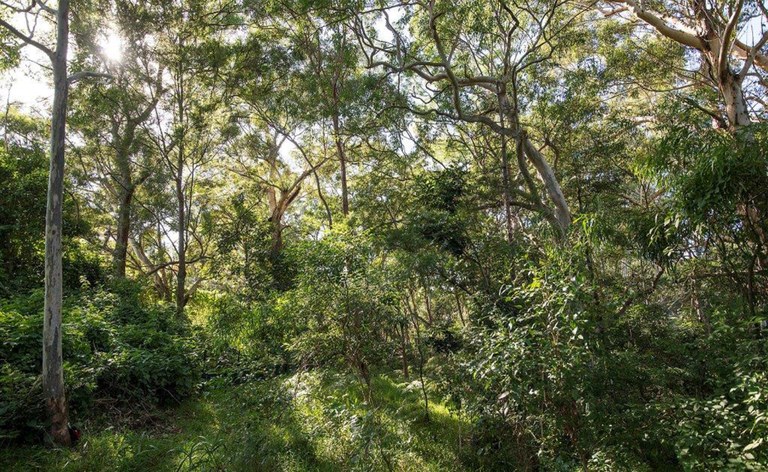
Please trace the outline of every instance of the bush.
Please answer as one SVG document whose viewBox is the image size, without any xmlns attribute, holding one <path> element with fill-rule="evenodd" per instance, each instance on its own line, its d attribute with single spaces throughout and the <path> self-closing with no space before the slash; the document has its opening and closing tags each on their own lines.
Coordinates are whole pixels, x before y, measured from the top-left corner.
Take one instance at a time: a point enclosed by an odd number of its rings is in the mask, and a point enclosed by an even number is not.
<svg viewBox="0 0 768 472">
<path fill-rule="evenodd" d="M 711 330 L 648 300 L 610 319 L 616 308 L 591 301 L 589 279 L 578 244 L 566 251 L 551 252 L 521 271 L 515 285 L 501 294 L 516 310 L 499 303 L 475 307 L 485 321 L 458 334 L 462 348 L 445 357 L 442 386 L 473 419 L 473 465 L 488 470 L 762 470 L 768 461 L 768 356 L 768 341 L 753 319 L 744 322 L 744 309 L 735 304 L 709 307 Z"/>
<path fill-rule="evenodd" d="M 63 352 L 65 363 L 65 380 L 71 413 L 76 418 L 89 410 L 95 398 L 129 409 L 139 403 L 146 408 L 172 401 L 177 401 L 193 393 L 199 381 L 200 372 L 196 346 L 191 339 L 188 326 L 177 319 L 172 307 L 151 303 L 139 297 L 140 287 L 127 284 L 113 287 L 111 291 L 96 289 L 84 291 L 64 301 Z M 0 336 L 5 340 L 0 347 L 0 393 L 0 441 L 37 439 L 42 434 L 44 421 L 40 384 L 42 332 L 41 317 L 43 306 L 42 293 L 38 291 L 27 296 L 14 298 L 0 304 Z"/>
<path fill-rule="evenodd" d="M 44 276 L 45 219 L 48 173 L 48 160 L 45 144 L 46 126 L 44 121 L 31 120 L 10 110 L 6 118 L 6 125 L 19 132 L 33 135 L 40 132 L 39 139 L 30 146 L 9 142 L 0 147 L 0 297 L 23 293 L 35 287 L 39 287 Z M 104 280 L 97 247 L 84 241 L 93 234 L 89 221 L 81 216 L 80 207 L 74 192 L 67 191 L 64 196 L 63 209 L 63 284 L 68 289 L 78 289 L 85 280 L 91 285 Z"/>
<path fill-rule="evenodd" d="M 370 382 L 372 369 L 386 365 L 396 348 L 393 340 L 381 334 L 394 331 L 398 318 L 395 286 L 387 276 L 389 267 L 386 260 L 379 257 L 368 235 L 334 229 L 334 233 L 327 235 L 323 240 L 306 244 L 296 249 L 299 256 L 301 269 L 294 288 L 283 295 L 278 303 L 278 309 L 285 317 L 293 319 L 295 325 L 302 327 L 289 345 L 299 364 L 310 367 L 336 365 L 353 371 L 366 383 Z"/>
</svg>

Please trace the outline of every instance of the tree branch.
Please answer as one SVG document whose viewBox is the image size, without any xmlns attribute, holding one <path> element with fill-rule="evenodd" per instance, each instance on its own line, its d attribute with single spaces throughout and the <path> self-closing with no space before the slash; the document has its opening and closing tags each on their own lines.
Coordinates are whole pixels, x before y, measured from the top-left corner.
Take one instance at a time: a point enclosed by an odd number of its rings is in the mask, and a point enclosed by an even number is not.
<svg viewBox="0 0 768 472">
<path fill-rule="evenodd" d="M 627 5 L 635 15 L 653 27 L 661 34 L 677 42 L 702 51 L 705 45 L 702 40 L 694 34 L 678 29 L 672 27 L 662 18 L 644 9 L 641 4 L 634 0 L 616 0 L 610 3 L 623 3 Z"/>
<path fill-rule="evenodd" d="M 67 79 L 68 83 L 72 84 L 83 79 L 88 78 L 103 78 L 111 80 L 115 78 L 112 75 L 104 73 L 95 72 L 89 71 L 82 71 L 70 75 Z"/>
<path fill-rule="evenodd" d="M 23 33 L 4 20 L 0 19 L 0 25 L 13 35 L 22 40 L 23 42 L 36 48 L 43 52 L 52 60 L 54 55 L 53 50 Z"/>
<path fill-rule="evenodd" d="M 750 67 L 754 64 L 766 71 L 768 71 L 768 57 L 759 53 L 760 49 L 768 43 L 768 31 L 766 31 L 758 42 L 753 45 L 749 50 L 741 48 L 744 44 L 737 40 L 734 41 L 734 53 L 738 56 L 743 57 L 745 61 L 741 70 L 738 76 L 740 81 L 743 81 L 749 71 Z"/>
<path fill-rule="evenodd" d="M 740 16 L 743 4 L 743 0 L 739 0 L 739 1 L 731 16 L 726 26 L 723 34 L 721 38 L 721 47 L 718 59 L 718 64 L 720 77 L 723 77 L 729 67 L 728 60 L 729 54 L 732 44 L 730 38 L 733 33 Z"/>
</svg>

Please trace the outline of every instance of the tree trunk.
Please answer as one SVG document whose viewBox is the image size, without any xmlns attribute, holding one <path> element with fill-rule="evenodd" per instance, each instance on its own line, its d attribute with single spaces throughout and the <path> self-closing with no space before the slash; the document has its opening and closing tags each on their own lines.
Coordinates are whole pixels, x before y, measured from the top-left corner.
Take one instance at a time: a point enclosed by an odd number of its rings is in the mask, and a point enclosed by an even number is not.
<svg viewBox="0 0 768 472">
<path fill-rule="evenodd" d="M 178 203 L 178 265 L 176 291 L 176 304 L 177 314 L 179 317 L 183 316 L 184 309 L 186 302 L 186 293 L 185 288 L 187 271 L 186 262 L 186 210 L 186 205 L 183 186 L 182 175 L 182 171 L 183 159 L 180 151 L 179 164 L 179 174 L 176 180 L 176 191 Z"/>
<path fill-rule="evenodd" d="M 523 156 L 523 160 L 519 160 L 522 172 L 525 158 L 533 164 L 539 178 L 543 184 L 548 197 L 555 207 L 551 220 L 552 224 L 564 238 L 572 221 L 571 211 L 562 191 L 560 184 L 553 170 L 544 157 L 529 139 L 524 129 L 520 125 L 516 104 L 516 90 L 514 86 L 512 103 L 506 93 L 500 93 L 498 99 L 502 117 L 506 114 L 511 125 L 519 134 L 517 146 L 518 160 Z"/>
<path fill-rule="evenodd" d="M 126 263 L 130 232 L 130 214 L 132 198 L 134 193 L 133 188 L 122 188 L 119 197 L 117 232 L 115 248 L 113 255 L 113 264 L 115 277 L 120 278 L 124 278 L 126 274 Z"/>
<path fill-rule="evenodd" d="M 273 262 L 277 261 L 283 248 L 283 243 L 282 232 L 283 228 L 282 221 L 283 214 L 279 212 L 274 212 L 269 220 L 271 228 L 271 235 L 270 258 Z"/>
<path fill-rule="evenodd" d="M 502 183 L 503 187 L 502 191 L 504 214 L 505 212 L 505 223 L 507 235 L 507 241 L 512 244 L 513 236 L 512 217 L 510 203 L 510 181 L 508 155 L 506 136 L 500 134 L 501 144 Z M 500 125 L 504 128 L 504 104 L 502 100 L 502 90 L 499 91 L 499 111 Z"/>
<path fill-rule="evenodd" d="M 409 369 L 407 353 L 407 334 L 406 332 L 407 328 L 405 323 L 401 321 L 400 325 L 401 337 L 401 356 L 402 370 L 404 378 L 407 379 L 409 378 Z"/>
<path fill-rule="evenodd" d="M 70 446 L 71 440 L 68 429 L 68 413 L 63 374 L 62 343 L 62 214 L 65 157 L 65 137 L 68 89 L 67 70 L 68 26 L 68 0 L 60 0 L 57 13 L 57 46 L 52 58 L 54 85 L 54 95 L 51 122 L 50 164 L 46 214 L 45 259 L 45 291 L 43 337 L 42 382 L 48 416 L 51 423 L 50 434 L 55 445 Z"/>
<path fill-rule="evenodd" d="M 571 223 L 572 218 L 569 206 L 565 198 L 554 172 L 540 152 L 533 145 L 527 136 L 523 136 L 523 142 L 524 152 L 536 169 L 539 177 L 543 183 L 548 196 L 555 206 L 555 215 L 561 235 L 565 235 Z"/>
<path fill-rule="evenodd" d="M 719 82 L 719 87 L 724 100 L 727 117 L 731 128 L 735 129 L 749 124 L 750 120 L 746 100 L 743 93 L 742 84 L 738 77 L 726 67 L 726 71 L 722 75 Z"/>
<path fill-rule="evenodd" d="M 342 212 L 344 216 L 348 216 L 349 210 L 349 204 L 347 182 L 347 159 L 341 135 L 341 130 L 338 113 L 338 109 L 334 113 L 332 120 L 335 143 L 337 150 L 340 165 L 341 181 L 342 203 Z M 334 104 L 338 107 L 338 86 L 334 84 L 333 94 Z"/>
<path fill-rule="evenodd" d="M 748 108 L 743 92 L 741 79 L 730 69 L 730 53 L 723 54 L 723 48 L 731 48 L 731 38 L 723 35 L 731 35 L 722 30 L 728 29 L 725 25 L 717 23 L 703 0 L 695 0 L 692 5 L 695 16 L 698 20 L 702 33 L 701 38 L 704 43 L 700 50 L 709 70 L 709 74 L 722 96 L 730 129 L 734 130 L 750 123 Z"/>
<path fill-rule="evenodd" d="M 266 188 L 266 192 L 269 215 L 269 221 L 271 233 L 270 256 L 270 260 L 275 262 L 283 248 L 282 231 L 282 225 L 284 197 L 281 189 L 280 196 L 278 200 L 278 190 L 273 184 L 279 180 L 277 166 L 277 162 L 279 155 L 279 147 L 275 144 L 271 147 L 268 162 L 270 166 L 269 171 L 269 183 Z"/>
</svg>

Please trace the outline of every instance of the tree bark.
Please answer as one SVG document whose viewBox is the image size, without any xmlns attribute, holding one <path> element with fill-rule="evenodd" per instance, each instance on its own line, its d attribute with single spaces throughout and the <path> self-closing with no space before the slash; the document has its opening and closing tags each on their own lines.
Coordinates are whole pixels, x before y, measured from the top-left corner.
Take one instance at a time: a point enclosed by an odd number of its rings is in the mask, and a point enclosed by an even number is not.
<svg viewBox="0 0 768 472">
<path fill-rule="evenodd" d="M 718 85 L 724 100 L 725 108 L 729 123 L 732 129 L 735 129 L 749 124 L 750 120 L 746 100 L 743 93 L 742 83 L 726 65 L 727 70 L 723 72 Z"/>
<path fill-rule="evenodd" d="M 281 189 L 279 199 L 275 197 L 277 192 L 271 187 L 268 192 L 270 205 L 269 207 L 270 213 L 269 221 L 271 226 L 272 234 L 272 238 L 270 254 L 273 261 L 277 260 L 284 246 L 282 232 L 284 228 L 283 220 L 287 210 L 300 193 L 301 189 L 301 184 L 297 182 L 291 189 L 285 190 Z"/>
<path fill-rule="evenodd" d="M 535 148 L 527 136 L 522 136 L 524 153 L 533 164 L 544 186 L 548 196 L 555 206 L 555 217 L 562 235 L 565 235 L 571 223 L 572 219 L 571 213 L 567 202 L 561 189 L 560 185 L 554 172 L 540 152 Z"/>
<path fill-rule="evenodd" d="M 115 249 L 113 255 L 113 266 L 116 278 L 124 278 L 126 274 L 126 268 L 127 254 L 130 232 L 130 218 L 131 204 L 134 192 L 134 188 L 122 188 L 119 195 L 118 208 L 117 231 Z"/>
<path fill-rule="evenodd" d="M 278 189 L 274 186 L 279 178 L 277 166 L 277 162 L 279 155 L 279 146 L 274 142 L 270 150 L 268 159 L 269 167 L 269 183 L 266 188 L 267 199 L 269 214 L 269 220 L 271 231 L 270 258 L 273 262 L 277 260 L 283 247 L 282 233 L 283 203 L 283 197 L 282 192 L 278 201 Z"/>
<path fill-rule="evenodd" d="M 563 193 L 559 182 L 553 170 L 546 159 L 530 140 L 525 129 L 521 128 L 518 114 L 516 85 L 513 83 L 512 91 L 513 95 L 512 102 L 506 92 L 500 93 L 498 97 L 501 117 L 507 116 L 512 127 L 516 130 L 517 138 L 517 151 L 520 170 L 523 174 L 527 175 L 525 160 L 530 161 L 536 170 L 538 176 L 545 188 L 546 193 L 555 208 L 547 218 L 562 238 L 565 236 L 572 221 L 572 215 L 567 201 Z M 531 188 L 532 193 L 538 193 L 535 189 Z M 533 185 L 529 180 L 529 188 Z M 537 201 L 539 205 L 543 202 Z"/>
<path fill-rule="evenodd" d="M 277 261 L 284 246 L 283 242 L 282 233 L 283 228 L 282 221 L 283 214 L 279 212 L 274 212 L 269 219 L 271 229 L 271 233 L 270 258 L 273 262 Z"/>
<path fill-rule="evenodd" d="M 339 125 L 338 116 L 333 116 L 335 138 L 335 142 L 337 149 L 340 165 L 341 181 L 342 203 L 342 212 L 344 216 L 347 216 L 349 212 L 349 204 L 347 180 L 347 161 L 343 143 L 339 134 Z"/>
<path fill-rule="evenodd" d="M 67 62 L 68 36 L 68 18 L 69 4 L 68 0 L 60 0 L 57 12 L 57 47 L 51 58 L 52 62 L 54 85 L 54 94 L 51 122 L 50 162 L 46 214 L 45 257 L 45 287 L 42 365 L 42 384 L 48 416 L 51 426 L 50 432 L 53 444 L 65 446 L 72 444 L 68 429 L 68 412 L 64 384 L 62 346 L 62 311 L 63 285 L 62 276 L 62 215 L 65 155 L 65 138 L 68 91 Z"/>
<path fill-rule="evenodd" d="M 115 157 L 115 166 L 119 176 L 117 197 L 118 201 L 117 230 L 117 235 L 113 258 L 114 275 L 118 278 L 125 278 L 127 258 L 131 225 L 131 211 L 132 199 L 138 187 L 144 183 L 150 176 L 149 171 L 135 180 L 131 160 L 132 149 L 136 139 L 136 130 L 139 125 L 147 120 L 156 108 L 162 93 L 162 73 L 164 69 L 160 66 L 155 84 L 156 89 L 154 96 L 146 107 L 134 119 L 127 111 L 125 119 L 126 124 L 121 134 L 118 120 L 113 120 L 112 133 L 112 141 L 117 150 Z"/>
<path fill-rule="evenodd" d="M 503 205 L 505 217 L 505 222 L 507 241 L 511 244 L 513 240 L 513 235 L 512 216 L 510 202 L 511 198 L 510 193 L 510 179 L 507 144 L 507 137 L 500 133 L 501 145 L 502 182 L 503 190 L 502 188 Z M 499 99 L 499 111 L 500 125 L 504 128 L 504 106 L 502 98 L 504 92 L 501 88 L 498 95 Z"/>
<path fill-rule="evenodd" d="M 183 316 L 184 310 L 186 303 L 186 292 L 185 288 L 187 272 L 186 261 L 186 204 L 184 192 L 182 175 L 183 155 L 180 150 L 178 160 L 179 170 L 179 174 L 176 179 L 176 193 L 178 204 L 178 225 L 177 229 L 178 233 L 178 263 L 176 293 L 176 307 L 178 316 Z"/>
<path fill-rule="evenodd" d="M 335 144 L 340 165 L 342 202 L 342 212 L 345 217 L 348 216 L 349 210 L 349 203 L 347 181 L 347 158 L 341 135 L 341 128 L 339 120 L 338 107 L 339 96 L 338 95 L 338 85 L 334 84 L 333 94 L 335 110 L 332 120 Z"/>
</svg>

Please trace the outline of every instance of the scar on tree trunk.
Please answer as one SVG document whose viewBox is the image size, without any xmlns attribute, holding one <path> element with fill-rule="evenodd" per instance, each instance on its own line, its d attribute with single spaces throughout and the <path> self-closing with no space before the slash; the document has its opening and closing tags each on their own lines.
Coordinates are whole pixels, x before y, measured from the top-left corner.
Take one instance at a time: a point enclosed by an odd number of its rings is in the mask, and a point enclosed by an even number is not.
<svg viewBox="0 0 768 472">
<path fill-rule="evenodd" d="M 68 410 L 65 395 L 55 397 L 46 398 L 46 406 L 51 422 L 51 429 L 50 431 L 52 442 L 57 445 L 64 446 L 71 446 L 71 439 L 68 427 Z"/>
</svg>

